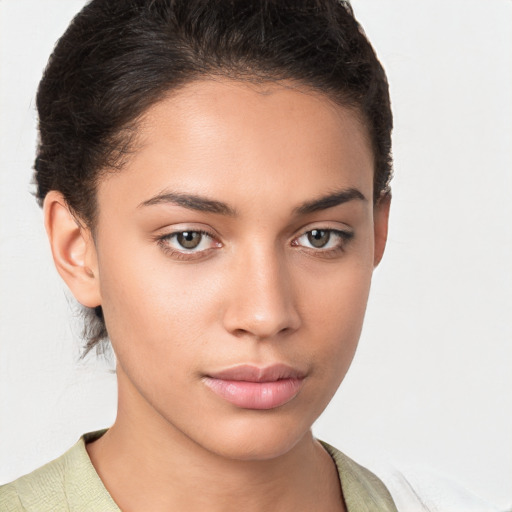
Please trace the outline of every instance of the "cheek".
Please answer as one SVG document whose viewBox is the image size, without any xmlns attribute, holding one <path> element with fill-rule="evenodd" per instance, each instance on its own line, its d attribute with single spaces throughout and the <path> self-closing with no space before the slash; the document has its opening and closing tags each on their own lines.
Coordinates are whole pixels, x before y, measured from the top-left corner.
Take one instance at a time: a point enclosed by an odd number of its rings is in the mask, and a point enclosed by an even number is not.
<svg viewBox="0 0 512 512">
<path fill-rule="evenodd" d="M 355 256 L 324 276 L 321 281 L 317 280 L 317 286 L 306 286 L 310 291 L 307 295 L 307 304 L 303 309 L 306 315 L 306 325 L 310 335 L 315 341 L 315 348 L 313 355 L 316 365 L 324 371 L 326 380 L 334 379 L 336 386 L 342 380 L 353 358 L 359 339 L 364 319 L 370 286 L 373 267 L 370 259 Z"/>
<path fill-rule="evenodd" d="M 201 343 L 207 326 L 215 320 L 217 308 L 215 302 L 217 285 L 215 280 L 209 279 L 203 274 L 211 273 L 212 269 L 195 267 L 185 264 L 173 264 L 154 251 L 132 249 L 126 253 L 131 257 L 121 258 L 110 258 L 106 256 L 100 260 L 100 275 L 102 302 L 109 335 L 117 355 L 131 351 L 136 358 L 136 352 L 150 351 L 156 358 L 170 355 L 175 360 L 185 357 Z M 118 254 L 105 247 L 104 255 Z M 189 351 L 181 350 L 181 346 L 189 347 Z"/>
<path fill-rule="evenodd" d="M 174 404 L 184 414 L 188 406 L 184 397 L 190 396 L 190 389 L 203 369 L 208 356 L 208 335 L 212 333 L 211 325 L 216 321 L 215 282 L 193 271 L 190 265 L 170 265 L 163 259 L 153 257 L 153 265 L 150 258 L 132 252 L 130 257 L 119 261 L 103 261 L 102 303 L 110 339 L 124 378 L 118 392 L 126 394 L 134 385 L 141 396 L 164 416 L 170 414 L 165 404 Z"/>
<path fill-rule="evenodd" d="M 226 290 L 234 290 L 225 284 L 233 280 L 232 267 L 215 258 L 196 264 L 170 262 L 166 256 L 137 242 L 122 244 L 118 241 L 111 244 L 106 236 L 98 255 L 103 309 L 111 341 L 119 361 L 139 367 L 141 362 L 157 374 L 160 368 L 168 368 L 168 362 L 172 360 L 174 369 L 187 366 L 192 370 L 197 369 L 212 350 L 219 356 L 230 349 L 218 341 L 225 340 L 222 315 L 233 299 Z M 325 369 L 327 378 L 332 381 L 339 375 L 341 379 L 349 366 L 356 348 L 363 321 L 373 267 L 370 244 L 368 240 L 337 262 L 327 263 L 312 260 L 310 264 L 290 263 L 290 285 L 293 290 L 292 296 L 302 320 L 301 328 L 288 349 Z"/>
</svg>

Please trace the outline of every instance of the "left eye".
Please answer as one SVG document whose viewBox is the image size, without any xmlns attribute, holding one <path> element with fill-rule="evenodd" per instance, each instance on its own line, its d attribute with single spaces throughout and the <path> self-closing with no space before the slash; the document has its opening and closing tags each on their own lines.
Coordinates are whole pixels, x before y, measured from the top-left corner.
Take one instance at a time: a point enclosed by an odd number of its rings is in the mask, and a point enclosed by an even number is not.
<svg viewBox="0 0 512 512">
<path fill-rule="evenodd" d="M 299 245 L 307 248 L 324 250 L 341 248 L 346 241 L 353 237 L 353 233 L 338 230 L 328 229 L 315 229 L 308 231 L 299 237 L 295 239 L 293 245 Z"/>
<path fill-rule="evenodd" d="M 178 251 L 187 253 L 198 252 L 214 247 L 216 244 L 215 240 L 207 233 L 202 231 L 180 231 L 182 232 L 177 232 L 167 235 L 161 239 L 168 248 Z"/>
</svg>

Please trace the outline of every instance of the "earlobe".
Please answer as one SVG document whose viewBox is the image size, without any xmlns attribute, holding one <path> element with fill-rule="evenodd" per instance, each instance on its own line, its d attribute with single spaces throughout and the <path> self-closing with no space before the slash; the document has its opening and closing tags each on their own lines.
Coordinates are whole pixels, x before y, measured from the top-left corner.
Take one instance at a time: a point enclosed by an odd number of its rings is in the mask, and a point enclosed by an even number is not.
<svg viewBox="0 0 512 512">
<path fill-rule="evenodd" d="M 382 193 L 374 208 L 374 267 L 376 267 L 380 262 L 383 256 L 386 245 L 388 233 L 388 226 L 391 198 L 391 192 L 387 191 Z"/>
<path fill-rule="evenodd" d="M 50 244 L 55 265 L 59 273 L 76 299 L 83 305 L 89 307 L 95 307 L 101 304 L 101 298 L 95 245 L 90 231 L 87 227 L 80 225 L 70 210 L 62 194 L 56 191 L 50 191 L 47 195 L 44 202 L 44 209 L 45 225 Z"/>
</svg>

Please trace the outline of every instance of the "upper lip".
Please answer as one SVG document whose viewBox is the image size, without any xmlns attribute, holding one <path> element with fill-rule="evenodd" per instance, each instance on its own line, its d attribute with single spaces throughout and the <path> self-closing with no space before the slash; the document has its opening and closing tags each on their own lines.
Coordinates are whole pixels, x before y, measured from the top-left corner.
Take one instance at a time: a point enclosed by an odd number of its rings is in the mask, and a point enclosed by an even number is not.
<svg viewBox="0 0 512 512">
<path fill-rule="evenodd" d="M 208 374 L 207 376 L 215 379 L 236 381 L 259 382 L 272 382 L 284 379 L 296 379 L 305 377 L 304 373 L 292 367 L 285 364 L 274 364 L 263 367 L 247 364 L 243 364 L 232 367 Z"/>
</svg>

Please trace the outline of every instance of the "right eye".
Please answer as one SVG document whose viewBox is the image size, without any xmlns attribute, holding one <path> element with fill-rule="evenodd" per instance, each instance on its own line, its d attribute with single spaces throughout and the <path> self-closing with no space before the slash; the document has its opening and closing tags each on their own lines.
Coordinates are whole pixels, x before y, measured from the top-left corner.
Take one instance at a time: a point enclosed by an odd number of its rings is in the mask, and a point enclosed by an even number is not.
<svg viewBox="0 0 512 512">
<path fill-rule="evenodd" d="M 195 255 L 209 250 L 210 249 L 221 247 L 221 243 L 214 239 L 212 235 L 206 231 L 196 230 L 183 230 L 164 235 L 158 239 L 159 244 L 172 255 L 177 253 L 186 258 L 187 255 Z"/>
</svg>

